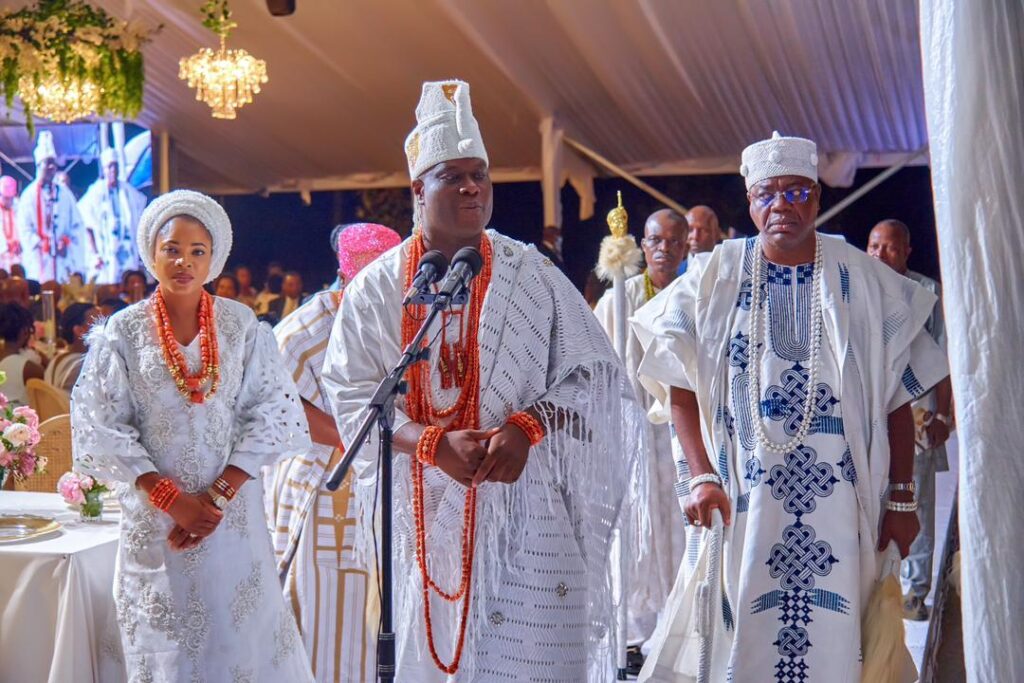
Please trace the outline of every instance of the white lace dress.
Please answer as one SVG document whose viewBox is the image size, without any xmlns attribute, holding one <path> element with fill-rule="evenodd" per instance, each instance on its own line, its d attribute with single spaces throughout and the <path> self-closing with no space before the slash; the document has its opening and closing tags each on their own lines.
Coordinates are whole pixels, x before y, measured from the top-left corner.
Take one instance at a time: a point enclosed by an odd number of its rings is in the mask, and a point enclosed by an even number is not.
<svg viewBox="0 0 1024 683">
<path fill-rule="evenodd" d="M 151 506 L 145 494 L 131 485 L 142 474 L 155 471 L 174 479 L 185 493 L 204 491 L 229 463 L 255 476 L 263 465 L 304 452 L 310 445 L 307 426 L 292 380 L 285 374 L 270 327 L 258 323 L 249 308 L 217 297 L 214 305 L 222 381 L 219 391 L 203 404 L 191 404 L 176 390 L 161 353 L 150 300 L 121 311 L 92 332 L 84 369 L 72 396 L 73 449 L 76 469 L 120 482 L 123 513 L 114 594 L 129 681 L 204 681 L 210 683 L 250 681 L 312 681 L 312 677 L 291 610 L 282 598 L 263 512 L 261 478 L 254 479 L 242 486 L 216 531 L 195 549 L 175 553 L 165 540 L 173 524 L 169 516 Z M 199 366 L 199 342 L 183 349 L 191 369 Z"/>
</svg>

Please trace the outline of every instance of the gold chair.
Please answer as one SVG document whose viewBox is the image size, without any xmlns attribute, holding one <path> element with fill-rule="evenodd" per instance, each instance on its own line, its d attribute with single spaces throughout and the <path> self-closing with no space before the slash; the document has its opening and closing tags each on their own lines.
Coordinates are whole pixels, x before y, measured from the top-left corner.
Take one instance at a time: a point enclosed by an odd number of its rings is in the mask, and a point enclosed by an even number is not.
<svg viewBox="0 0 1024 683">
<path fill-rule="evenodd" d="M 41 439 L 36 448 L 36 455 L 48 457 L 46 473 L 38 473 L 21 482 L 15 481 L 15 490 L 54 493 L 60 476 L 72 469 L 71 422 L 70 415 L 66 414 L 51 418 L 40 424 L 39 428 Z"/>
<path fill-rule="evenodd" d="M 70 413 L 70 397 L 68 393 L 51 385 L 45 381 L 34 378 L 25 382 L 30 405 L 37 413 L 41 423 L 57 415 L 66 415 Z"/>
</svg>

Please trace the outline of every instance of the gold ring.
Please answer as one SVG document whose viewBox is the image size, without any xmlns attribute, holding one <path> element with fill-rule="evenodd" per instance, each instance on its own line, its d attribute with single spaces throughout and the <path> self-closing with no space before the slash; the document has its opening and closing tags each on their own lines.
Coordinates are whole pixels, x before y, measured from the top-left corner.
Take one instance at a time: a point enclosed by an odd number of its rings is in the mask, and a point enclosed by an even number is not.
<svg viewBox="0 0 1024 683">
<path fill-rule="evenodd" d="M 189 533 L 189 537 L 192 539 L 198 538 L 197 537 L 197 535 L 192 533 Z"/>
</svg>

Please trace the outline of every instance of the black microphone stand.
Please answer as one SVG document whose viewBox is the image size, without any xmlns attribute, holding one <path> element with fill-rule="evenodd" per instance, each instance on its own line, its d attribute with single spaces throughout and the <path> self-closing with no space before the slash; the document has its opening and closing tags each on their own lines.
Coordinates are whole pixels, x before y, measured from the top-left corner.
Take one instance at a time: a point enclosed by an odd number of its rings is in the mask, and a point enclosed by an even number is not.
<svg viewBox="0 0 1024 683">
<path fill-rule="evenodd" d="M 392 464 L 393 460 L 392 443 L 396 396 L 405 394 L 407 386 L 403 376 L 410 366 L 429 357 L 429 347 L 420 348 L 432 322 L 456 297 L 434 296 L 431 308 L 414 338 L 405 349 L 400 360 L 379 384 L 368 404 L 368 411 L 353 442 L 348 447 L 343 458 L 334 469 L 326 485 L 333 492 L 339 487 L 355 457 L 365 443 L 374 424 L 378 425 L 380 441 L 380 478 L 378 482 L 381 488 L 381 621 L 378 639 L 377 670 L 379 681 L 389 683 L 395 679 L 395 633 L 393 624 L 392 547 Z"/>
</svg>

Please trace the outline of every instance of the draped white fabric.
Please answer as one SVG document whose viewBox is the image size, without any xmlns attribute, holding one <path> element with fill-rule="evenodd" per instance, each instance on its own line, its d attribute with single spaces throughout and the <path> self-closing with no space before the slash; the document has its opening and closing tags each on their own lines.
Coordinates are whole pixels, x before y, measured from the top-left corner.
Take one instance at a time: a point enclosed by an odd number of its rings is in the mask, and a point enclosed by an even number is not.
<svg viewBox="0 0 1024 683">
<path fill-rule="evenodd" d="M 962 565 L 965 658 L 969 681 L 1024 681 L 1024 650 L 1020 646 L 1020 607 L 1024 602 L 1024 548 L 1019 539 L 1024 519 L 1024 462 L 1018 455 L 1024 435 L 1024 370 L 1020 363 L 1020 332 L 1024 327 L 1024 268 L 1019 257 L 1024 250 L 1024 205 L 1019 186 L 1024 177 L 1024 6 L 1017 0 L 990 0 L 976 3 L 957 0 L 923 0 L 920 10 L 925 89 L 951 369 L 961 443 L 959 512 Z"/>
<path fill-rule="evenodd" d="M 232 123 L 215 120 L 178 77 L 178 59 L 217 42 L 202 26 L 194 0 L 97 0 L 114 14 L 165 27 L 145 49 L 147 82 L 142 124 L 171 134 L 177 156 L 176 183 L 209 191 L 252 191 L 264 188 L 309 190 L 408 184 L 401 144 L 414 122 L 413 111 L 422 81 L 455 76 L 472 83 L 474 104 L 498 179 L 539 180 L 542 166 L 541 120 L 555 115 L 566 134 L 634 173 L 735 172 L 741 148 L 773 130 L 817 140 L 825 166 L 837 155 L 846 170 L 919 149 L 926 144 L 916 1 L 904 0 L 742 2 L 738 0 L 673 0 L 506 2 L 467 0 L 348 0 L 341 2 L 299 0 L 293 17 L 272 18 L 261 0 L 231 3 L 239 26 L 228 43 L 268 61 L 269 83 Z M 0 130 L 0 147 L 9 152 L 7 134 Z"/>
</svg>

